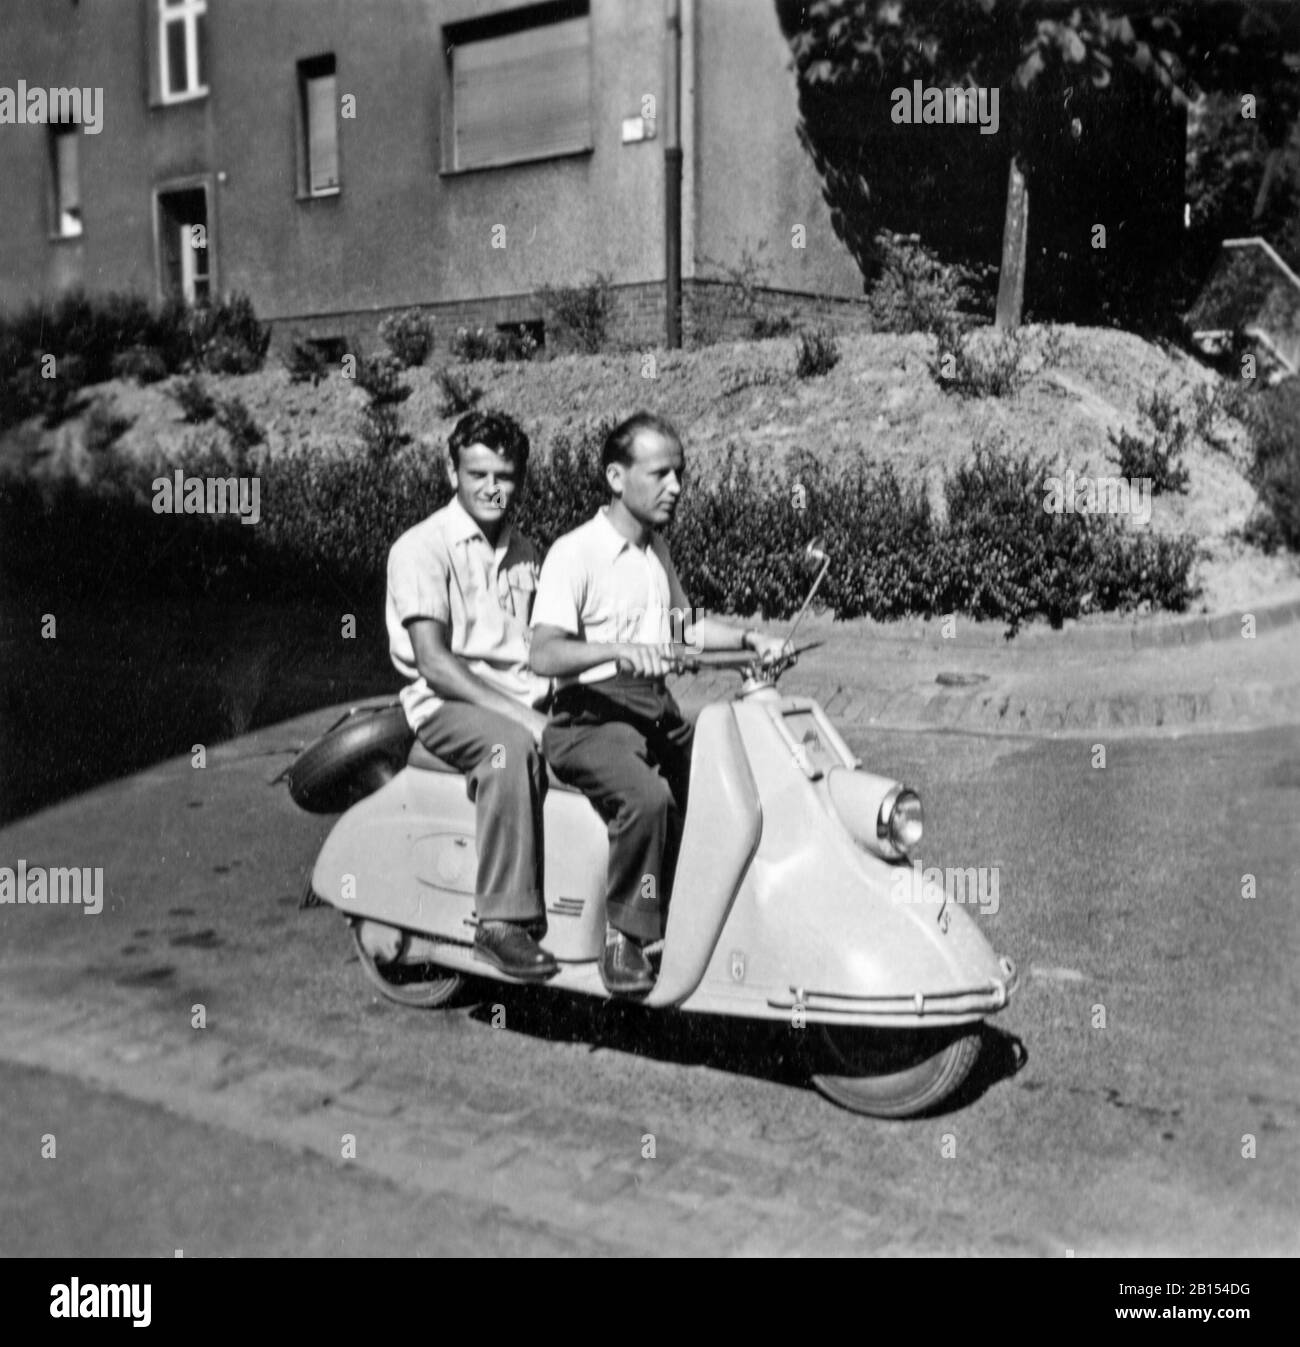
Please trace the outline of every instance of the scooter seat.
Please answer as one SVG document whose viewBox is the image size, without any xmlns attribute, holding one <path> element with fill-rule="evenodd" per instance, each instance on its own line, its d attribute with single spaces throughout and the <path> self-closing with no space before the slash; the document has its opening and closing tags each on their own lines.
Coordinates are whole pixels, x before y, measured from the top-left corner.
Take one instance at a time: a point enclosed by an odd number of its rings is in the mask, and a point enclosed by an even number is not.
<svg viewBox="0 0 1300 1347">
<path fill-rule="evenodd" d="M 460 775 L 457 769 L 430 751 L 416 738 L 407 756 L 408 767 Z M 548 781 L 551 789 L 572 793 L 581 794 L 577 789 L 561 781 L 555 774 L 552 768 L 547 764 Z"/>
</svg>

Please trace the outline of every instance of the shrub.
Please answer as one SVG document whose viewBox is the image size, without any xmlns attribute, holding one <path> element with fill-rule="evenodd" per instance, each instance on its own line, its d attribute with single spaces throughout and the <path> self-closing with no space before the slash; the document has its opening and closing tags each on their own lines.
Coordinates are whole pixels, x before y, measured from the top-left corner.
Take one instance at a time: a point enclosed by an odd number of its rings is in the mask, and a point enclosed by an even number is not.
<svg viewBox="0 0 1300 1347">
<path fill-rule="evenodd" d="M 261 369 L 270 341 L 270 329 L 257 321 L 250 298 L 236 293 L 229 300 L 197 306 L 190 311 L 189 328 L 191 345 L 199 364 L 212 373 L 235 375 L 251 373 Z"/>
<path fill-rule="evenodd" d="M 93 455 L 104 454 L 133 424 L 133 418 L 116 412 L 103 397 L 95 399 L 85 418 L 85 440 L 88 451 Z"/>
<path fill-rule="evenodd" d="M 840 355 L 837 341 L 830 329 L 818 328 L 811 331 L 801 330 L 797 336 L 795 374 L 800 379 L 824 376 L 839 363 Z"/>
<path fill-rule="evenodd" d="M 364 410 L 361 417 L 360 436 L 367 455 L 373 458 L 389 459 L 411 440 L 410 434 L 402 430 L 400 416 L 396 404 L 372 401 Z"/>
<path fill-rule="evenodd" d="M 980 273 L 963 265 L 946 263 L 916 236 L 881 231 L 875 236 L 874 249 L 879 272 L 868 293 L 868 306 L 874 329 L 881 332 L 931 332 L 950 341 L 970 327 L 987 286 Z"/>
<path fill-rule="evenodd" d="M 136 345 L 114 355 L 109 366 L 112 378 L 132 380 L 140 384 L 151 384 L 166 378 L 169 372 L 162 354 L 156 347 Z"/>
<path fill-rule="evenodd" d="M 468 411 L 478 402 L 482 395 L 482 388 L 471 385 L 467 376 L 460 375 L 448 368 L 438 370 L 436 381 L 441 392 L 440 413 L 443 417 L 458 416 Z"/>
<path fill-rule="evenodd" d="M 1116 519 L 1100 514 L 1049 513 L 1045 508 L 1047 464 L 1007 454 L 1000 447 L 976 444 L 973 459 L 944 482 L 948 519 L 935 554 L 929 581 L 934 612 L 957 611 L 1007 621 L 1010 636 L 1026 618 L 1041 613 L 1054 625 L 1092 609 L 1127 608 L 1145 600 L 1181 610 L 1190 598 L 1189 574 L 1196 550 L 1192 540 L 1125 535 Z"/>
<path fill-rule="evenodd" d="M 1133 479 L 1150 479 L 1152 494 L 1185 492 L 1190 480 L 1189 470 L 1179 462 L 1188 438 L 1189 430 L 1171 397 L 1158 389 L 1147 399 L 1139 400 L 1139 413 L 1153 425 L 1152 438 L 1143 438 L 1122 427 L 1118 437 L 1111 431 L 1109 437 L 1117 452 L 1121 476 Z"/>
<path fill-rule="evenodd" d="M 955 329 L 939 334 L 935 350 L 928 362 L 928 367 L 936 382 L 947 392 L 954 392 L 963 397 L 1002 397 L 1016 393 L 1028 378 L 1021 365 L 1022 348 L 1020 338 L 1014 334 L 992 333 L 988 330 L 962 333 Z"/>
<path fill-rule="evenodd" d="M 410 436 L 401 429 L 398 406 L 411 395 L 412 389 L 400 381 L 401 366 L 396 357 L 385 352 L 358 363 L 358 382 L 368 395 L 369 400 L 361 417 L 361 439 L 368 458 L 378 460 L 390 460 L 402 446 L 409 442 Z"/>
<path fill-rule="evenodd" d="M 228 398 L 217 401 L 215 412 L 217 422 L 226 431 L 239 462 L 246 451 L 264 440 L 263 432 L 240 397 Z"/>
<path fill-rule="evenodd" d="M 424 363 L 433 345 L 434 333 L 432 322 L 417 309 L 409 309 L 388 316 L 381 323 L 379 329 L 380 338 L 403 368 L 417 367 Z"/>
<path fill-rule="evenodd" d="M 729 264 L 705 256 L 700 261 L 717 274 L 713 282 L 695 286 L 690 295 L 689 315 L 692 343 L 698 346 L 711 345 L 722 339 L 730 331 L 760 339 L 791 334 L 795 324 L 787 314 L 765 312 L 761 302 L 771 267 L 761 255 L 766 246 L 766 240 L 760 240 L 755 251 L 744 246 L 737 262 Z"/>
<path fill-rule="evenodd" d="M 205 342 L 200 361 L 202 368 L 214 374 L 227 375 L 242 375 L 254 372 L 261 367 L 262 358 L 248 347 L 225 334 L 218 334 Z"/>
<path fill-rule="evenodd" d="M 1258 504 L 1244 535 L 1271 553 L 1280 546 L 1300 552 L 1300 379 L 1293 378 L 1257 394 L 1251 416 L 1253 459 L 1252 477 L 1258 494 Z"/>
<path fill-rule="evenodd" d="M 806 542 L 822 535 L 835 559 L 820 596 L 836 617 L 966 614 L 1005 622 L 1011 632 L 1035 614 L 1056 622 L 1094 610 L 1154 604 L 1179 610 L 1190 598 L 1191 539 L 1128 534 L 1108 515 L 1048 514 L 1044 509 L 1046 467 L 997 444 L 984 445 L 944 483 L 946 518 L 934 517 L 922 481 L 901 481 L 889 467 L 793 455 L 784 469 L 733 449 L 697 474 L 668 535 L 687 595 L 708 612 L 761 613 L 774 622 L 792 616 L 807 589 Z M 30 484 L 0 484 L 0 516 L 6 572 L 42 582 L 56 574 L 60 589 L 99 593 L 110 562 L 118 587 L 154 597 L 160 582 L 189 593 L 269 591 L 337 595 L 340 586 L 380 598 L 389 546 L 404 529 L 449 499 L 438 455 L 285 448 L 260 462 L 262 526 L 250 531 L 231 521 L 182 516 L 162 521 L 150 511 L 151 480 L 163 466 L 112 452 L 94 457 L 94 491 L 54 486 L 48 510 Z M 592 515 L 607 497 L 598 464 L 609 419 L 565 429 L 531 458 L 518 524 L 542 548 Z M 194 476 L 242 474 L 245 449 L 207 428 L 193 434 L 165 470 L 180 466 Z"/>
<path fill-rule="evenodd" d="M 502 363 L 534 360 L 539 353 L 542 343 L 532 329 L 542 330 L 541 323 L 521 323 L 501 330 L 493 330 L 460 328 L 453 337 L 450 346 L 453 356 L 460 361 L 492 360 Z"/>
<path fill-rule="evenodd" d="M 78 410 L 81 405 L 79 395 L 89 381 L 86 361 L 76 353 L 57 357 L 52 378 L 45 378 L 42 371 L 34 383 L 36 401 L 47 427 L 55 426 Z"/>
<path fill-rule="evenodd" d="M 597 354 L 606 346 L 613 305 L 612 279 L 607 274 L 597 273 L 587 285 L 567 287 L 542 287 L 538 292 L 538 298 L 549 316 L 547 324 L 559 333 L 562 341 L 581 352 Z"/>
<path fill-rule="evenodd" d="M 556 538 L 589 519 L 608 497 L 600 467 L 600 453 L 605 437 L 617 422 L 612 418 L 605 418 L 572 430 L 564 429 L 557 432 L 546 451 L 530 455 L 526 490 L 521 503 L 519 517 L 520 528 L 544 551 Z"/>
<path fill-rule="evenodd" d="M 357 381 L 369 396 L 372 405 L 395 406 L 410 397 L 412 389 L 401 382 L 401 365 L 393 355 L 381 353 L 370 358 L 361 360 L 358 366 Z"/>
<path fill-rule="evenodd" d="M 1041 344 L 1041 369 L 1055 369 L 1063 364 L 1067 351 L 1063 329 L 1057 325 L 1050 325 L 1045 330 Z"/>
<path fill-rule="evenodd" d="M 299 583 L 314 584 L 323 592 L 336 592 L 339 584 L 381 590 L 389 547 L 404 530 L 447 502 L 451 494 L 439 457 L 425 454 L 386 457 L 291 447 L 269 458 L 260 470 L 263 502 L 273 502 L 274 509 L 264 508 L 262 527 L 256 530 L 273 549 L 277 564 Z"/>
<path fill-rule="evenodd" d="M 38 409 L 41 391 L 39 385 L 39 367 L 29 363 L 6 363 L 0 370 L 0 430 L 35 414 Z"/>
<path fill-rule="evenodd" d="M 927 502 L 920 485 L 902 486 L 891 470 L 859 462 L 834 467 L 805 454 L 793 457 L 786 471 L 774 478 L 768 467 L 734 448 L 685 495 L 670 536 L 674 559 L 693 602 L 711 610 L 749 614 L 760 610 L 770 618 L 788 617 L 795 611 L 809 585 L 803 549 L 811 537 L 822 535 L 836 558 L 820 597 L 839 617 L 888 617 L 914 611 L 926 600 L 915 562 L 930 545 L 931 526 Z"/>
<path fill-rule="evenodd" d="M 216 403 L 200 377 L 192 375 L 176 381 L 171 390 L 172 396 L 181 408 L 186 422 L 190 424 L 199 424 L 212 419 L 217 409 Z"/>
<path fill-rule="evenodd" d="M 758 314 L 751 320 L 750 333 L 756 339 L 761 340 L 791 335 L 795 327 L 793 317 L 784 312 Z"/>
<path fill-rule="evenodd" d="M 328 363 L 324 353 L 317 343 L 294 338 L 283 361 L 292 384 L 310 381 L 314 388 L 327 375 Z"/>
<path fill-rule="evenodd" d="M 462 327 L 457 329 L 450 344 L 451 353 L 457 359 L 464 362 L 493 359 L 498 348 L 497 334 L 487 332 L 481 327 L 474 329 Z"/>
<path fill-rule="evenodd" d="M 58 421 L 73 403 L 70 385 L 48 387 L 54 380 L 39 381 L 44 357 L 55 356 L 61 376 L 75 371 L 79 386 L 96 384 L 113 377 L 133 377 L 147 383 L 181 367 L 168 357 L 168 348 L 174 345 L 175 314 L 170 308 L 152 309 L 141 297 L 109 294 L 91 299 L 77 291 L 62 296 L 47 308 L 35 303 L 0 322 L 0 425 L 40 413 Z"/>
<path fill-rule="evenodd" d="M 504 362 L 530 362 L 538 356 L 544 339 L 541 323 L 530 324 L 521 323 L 516 326 L 499 331 L 493 354 L 496 360 Z M 534 335 L 534 327 L 540 335 Z"/>
</svg>

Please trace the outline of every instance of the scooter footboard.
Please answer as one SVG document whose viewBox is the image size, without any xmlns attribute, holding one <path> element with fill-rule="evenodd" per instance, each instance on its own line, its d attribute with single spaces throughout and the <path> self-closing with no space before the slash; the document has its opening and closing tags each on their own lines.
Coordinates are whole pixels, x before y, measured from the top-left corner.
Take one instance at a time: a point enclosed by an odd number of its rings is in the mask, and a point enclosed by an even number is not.
<svg viewBox="0 0 1300 1347">
<path fill-rule="evenodd" d="M 645 1004 L 662 1006 L 680 1003 L 700 984 L 747 868 L 758 847 L 762 831 L 762 813 L 757 788 L 731 706 L 716 703 L 702 710 L 695 729 L 688 808 L 669 910 L 663 958 L 658 979 Z"/>
</svg>

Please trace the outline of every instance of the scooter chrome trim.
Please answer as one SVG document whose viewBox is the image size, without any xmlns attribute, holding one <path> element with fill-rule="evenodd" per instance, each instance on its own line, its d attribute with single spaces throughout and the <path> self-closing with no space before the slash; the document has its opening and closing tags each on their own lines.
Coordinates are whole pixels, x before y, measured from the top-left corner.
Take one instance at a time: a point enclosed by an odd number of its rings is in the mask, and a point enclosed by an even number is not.
<svg viewBox="0 0 1300 1347">
<path fill-rule="evenodd" d="M 1006 979 L 993 979 L 987 987 L 928 993 L 918 991 L 910 995 L 854 995 L 789 987 L 789 997 L 769 997 L 766 1004 L 774 1010 L 791 1011 L 798 1005 L 807 1013 L 835 1015 L 839 1023 L 878 1015 L 914 1017 L 933 1023 L 940 1017 L 982 1015 L 996 1012 L 1007 1007 L 1018 984 L 1018 975 L 1013 961 L 1005 955 L 998 960 Z"/>
<path fill-rule="evenodd" d="M 987 988 L 944 993 L 916 993 L 912 996 L 848 997 L 830 993 L 805 992 L 802 1001 L 797 998 L 793 988 L 789 998 L 769 998 L 768 1005 L 775 1010 L 792 1011 L 797 1004 L 810 1013 L 822 1012 L 852 1019 L 881 1016 L 902 1017 L 931 1021 L 943 1016 L 978 1016 L 1004 1009 L 1010 998 L 1005 983 L 996 981 Z"/>
</svg>

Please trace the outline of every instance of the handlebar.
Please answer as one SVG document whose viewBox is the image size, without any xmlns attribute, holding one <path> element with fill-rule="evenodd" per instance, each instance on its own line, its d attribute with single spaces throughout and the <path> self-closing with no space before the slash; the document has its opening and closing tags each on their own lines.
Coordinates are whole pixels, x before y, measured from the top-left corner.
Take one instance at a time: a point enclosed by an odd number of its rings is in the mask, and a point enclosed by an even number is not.
<svg viewBox="0 0 1300 1347">
<path fill-rule="evenodd" d="M 800 655 L 806 651 L 816 648 L 822 642 L 811 642 L 799 647 L 790 649 L 787 653 L 765 663 L 757 652 L 749 651 L 695 651 L 686 646 L 674 660 L 674 672 L 691 673 L 708 668 L 731 669 L 739 671 L 754 671 L 768 681 L 773 681 L 797 662 Z"/>
<path fill-rule="evenodd" d="M 704 651 L 684 653 L 675 657 L 674 662 L 684 671 L 691 671 L 701 668 L 745 668 L 756 662 L 761 662 L 759 657 L 754 651 Z"/>
</svg>

